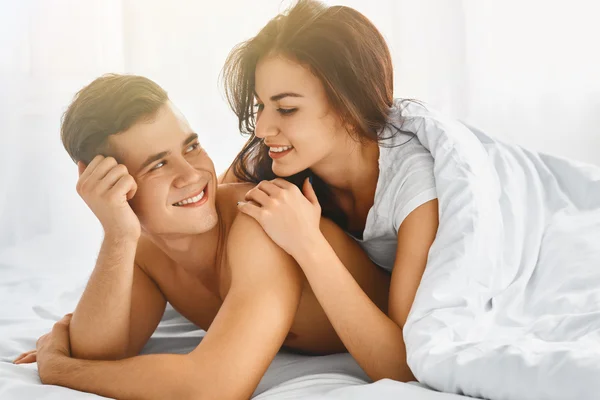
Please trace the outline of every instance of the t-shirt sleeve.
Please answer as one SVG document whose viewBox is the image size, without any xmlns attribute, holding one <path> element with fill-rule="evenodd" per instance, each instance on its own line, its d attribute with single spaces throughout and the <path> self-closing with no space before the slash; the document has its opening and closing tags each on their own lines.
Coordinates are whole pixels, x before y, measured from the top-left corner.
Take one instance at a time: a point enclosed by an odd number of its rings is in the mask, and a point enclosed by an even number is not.
<svg viewBox="0 0 600 400">
<path fill-rule="evenodd" d="M 392 214 L 394 230 L 397 232 L 405 218 L 413 211 L 423 204 L 437 198 L 433 168 L 433 158 L 429 152 L 422 147 L 419 152 L 414 152 L 402 160 L 401 164 L 397 166 L 395 175 L 391 183 L 396 187 L 390 188 L 390 192 L 394 197 L 392 204 Z"/>
</svg>

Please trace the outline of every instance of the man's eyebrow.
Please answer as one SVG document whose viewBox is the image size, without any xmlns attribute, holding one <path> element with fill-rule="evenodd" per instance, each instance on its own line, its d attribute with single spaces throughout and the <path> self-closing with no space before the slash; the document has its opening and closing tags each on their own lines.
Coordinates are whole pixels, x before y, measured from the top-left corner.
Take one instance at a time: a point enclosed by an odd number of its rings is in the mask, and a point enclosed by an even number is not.
<svg viewBox="0 0 600 400">
<path fill-rule="evenodd" d="M 142 171 L 144 169 L 149 165 L 154 162 L 159 160 L 169 155 L 171 151 L 164 151 L 150 156 L 144 161 L 138 170 L 138 172 Z"/>
<path fill-rule="evenodd" d="M 185 146 L 193 141 L 198 139 L 198 134 L 196 133 L 191 133 L 184 141 L 183 140 L 182 147 Z"/>
<path fill-rule="evenodd" d="M 297 93 L 291 92 L 284 92 L 282 93 L 281 93 L 271 96 L 270 99 L 273 102 L 278 101 L 286 97 L 303 97 L 302 95 Z M 258 93 L 254 92 L 255 97 L 260 98 L 257 94 Z"/>
<path fill-rule="evenodd" d="M 150 156 L 144 161 L 138 170 L 138 172 L 142 170 L 152 163 L 161 159 L 167 156 L 172 152 L 169 151 L 164 151 Z M 194 133 L 191 133 L 182 143 L 182 147 L 198 139 L 198 134 Z"/>
</svg>

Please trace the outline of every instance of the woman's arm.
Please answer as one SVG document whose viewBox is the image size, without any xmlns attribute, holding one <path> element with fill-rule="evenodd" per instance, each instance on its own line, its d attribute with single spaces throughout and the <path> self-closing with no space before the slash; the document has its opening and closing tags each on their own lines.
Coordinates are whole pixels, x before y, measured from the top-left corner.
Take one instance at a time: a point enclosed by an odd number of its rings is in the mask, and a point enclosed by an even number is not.
<svg viewBox="0 0 600 400">
<path fill-rule="evenodd" d="M 327 243 L 320 238 L 316 240 L 315 244 L 295 256 L 303 270 L 316 296 L 338 334 L 348 350 L 371 379 L 376 380 L 387 378 L 402 381 L 415 380 L 407 364 L 405 347 L 402 330 L 411 307 L 426 264 L 428 252 L 437 230 L 437 200 L 424 204 L 412 212 L 401 225 L 398 236 L 398 248 L 391 283 L 388 311 L 389 316 L 377 308 L 352 277 Z"/>
<path fill-rule="evenodd" d="M 273 239 L 294 257 L 303 270 L 318 300 L 343 343 L 369 377 L 375 380 L 387 378 L 403 381 L 415 380 L 407 364 L 405 347 L 402 330 L 426 265 L 428 252 L 437 232 L 438 222 L 438 205 L 436 199 L 419 206 L 405 218 L 398 231 L 398 247 L 390 291 L 388 315 L 381 311 L 363 291 L 347 270 L 319 231 L 311 228 L 314 223 L 310 220 L 318 214 L 318 201 L 305 182 L 305 197 L 295 189 L 278 180 L 279 189 L 271 185 L 263 184 L 249 192 L 249 199 L 260 204 L 260 208 L 249 203 L 241 204 L 240 209 L 257 219 Z M 290 234 L 292 226 L 294 235 Z"/>
</svg>

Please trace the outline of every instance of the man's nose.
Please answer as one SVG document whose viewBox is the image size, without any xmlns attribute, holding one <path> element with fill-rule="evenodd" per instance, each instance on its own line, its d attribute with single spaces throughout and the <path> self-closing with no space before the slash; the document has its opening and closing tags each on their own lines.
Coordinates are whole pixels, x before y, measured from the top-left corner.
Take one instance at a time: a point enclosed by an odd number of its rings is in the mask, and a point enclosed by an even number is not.
<svg viewBox="0 0 600 400">
<path fill-rule="evenodd" d="M 198 183 L 200 179 L 200 175 L 194 166 L 187 162 L 187 160 L 182 160 L 177 164 L 178 172 L 177 177 L 174 184 L 177 188 L 181 188 L 187 186 L 191 184 Z"/>
</svg>

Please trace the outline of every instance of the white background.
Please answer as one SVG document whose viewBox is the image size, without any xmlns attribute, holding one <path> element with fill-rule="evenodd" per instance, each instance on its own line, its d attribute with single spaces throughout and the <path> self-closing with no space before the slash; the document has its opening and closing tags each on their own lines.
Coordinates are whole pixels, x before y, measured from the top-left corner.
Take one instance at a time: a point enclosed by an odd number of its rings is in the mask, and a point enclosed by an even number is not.
<svg viewBox="0 0 600 400">
<path fill-rule="evenodd" d="M 168 0 L 0 0 L 0 262 L 43 270 L 45 266 L 31 265 L 32 256 L 43 254 L 50 264 L 63 263 L 65 268 L 83 263 L 90 268 L 102 234 L 98 222 L 75 193 L 76 168 L 62 147 L 59 136 L 60 118 L 75 92 L 101 74 L 112 72 L 144 74 L 163 86 L 188 119 L 221 172 L 243 144 L 234 115 L 226 105 L 218 78 L 225 58 L 233 45 L 254 35 L 274 14 L 285 9 L 291 2 L 276 0 L 224 0 L 220 1 Z M 359 0 L 327 2 L 352 6 L 367 15 L 387 37 L 394 59 L 396 97 L 416 97 L 497 137 L 546 152 L 600 164 L 600 34 L 599 11 L 595 1 L 489 0 Z"/>
</svg>

